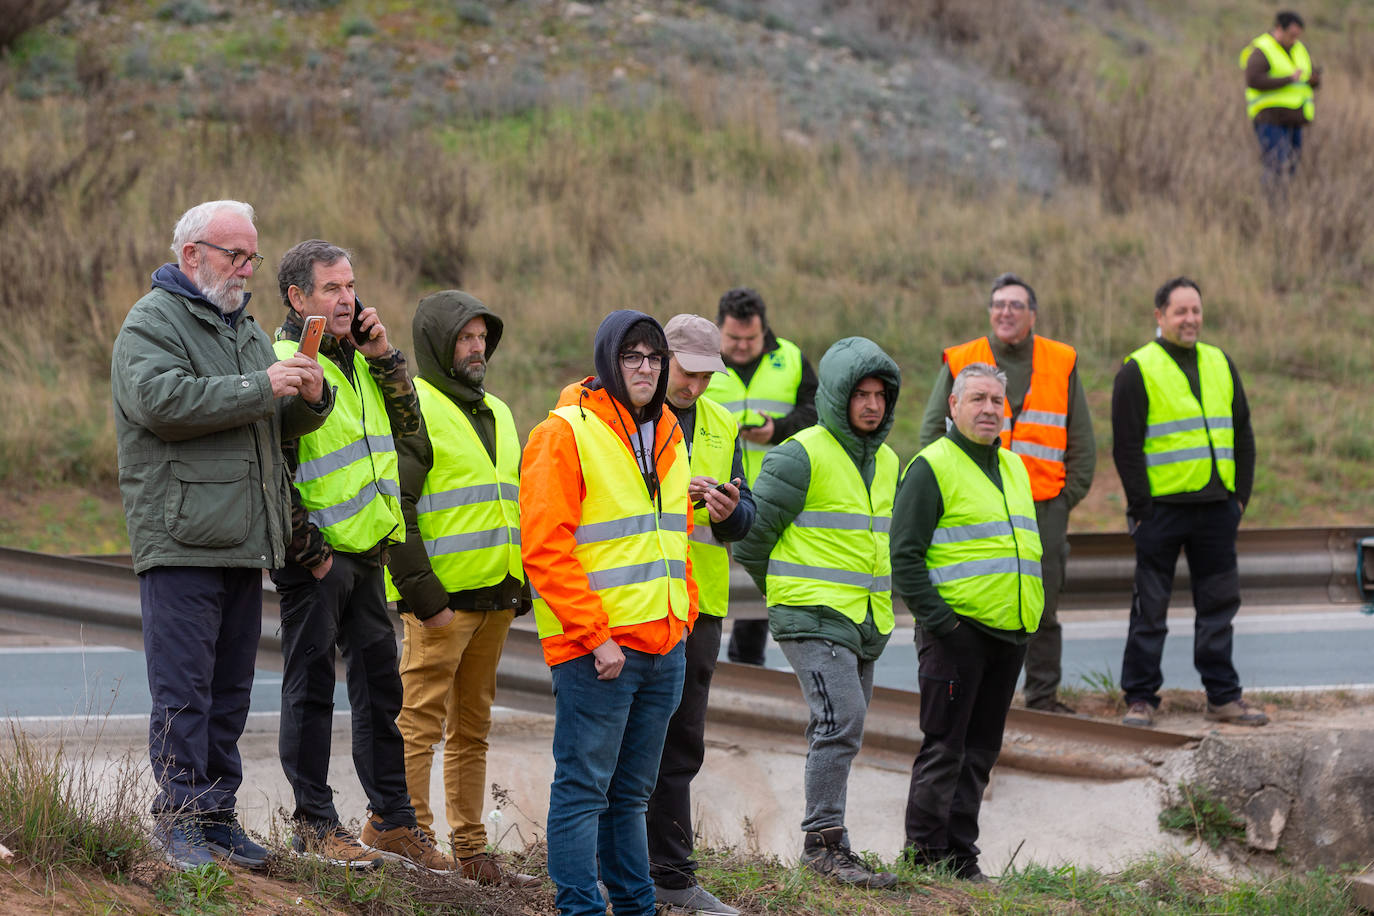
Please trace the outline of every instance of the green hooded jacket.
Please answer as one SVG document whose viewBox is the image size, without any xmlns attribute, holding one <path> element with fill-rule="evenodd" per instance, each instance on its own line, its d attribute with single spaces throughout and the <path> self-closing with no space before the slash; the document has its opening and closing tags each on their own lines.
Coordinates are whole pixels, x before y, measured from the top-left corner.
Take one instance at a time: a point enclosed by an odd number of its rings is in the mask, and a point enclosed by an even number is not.
<svg viewBox="0 0 1374 916">
<path fill-rule="evenodd" d="M 532 606 L 529 588 L 512 577 L 490 587 L 450 594 L 433 571 L 419 531 L 415 507 L 434 462 L 434 453 L 427 426 L 422 424 L 420 434 L 397 441 L 402 512 L 406 523 L 406 543 L 389 548 L 388 569 L 401 596 L 398 608 L 426 620 L 445 609 L 477 611 L 513 609 L 522 614 Z M 473 317 L 484 317 L 487 334 L 485 356 L 489 362 L 503 334 L 503 321 L 472 295 L 454 289 L 431 294 L 420 301 L 412 322 L 413 352 L 419 377 L 451 399 L 473 425 L 494 462 L 496 434 L 494 414 L 485 401 L 485 387 L 471 385 L 454 370 L 453 359 L 460 331 Z"/>
<path fill-rule="evenodd" d="M 833 435 L 854 462 L 866 484 L 871 486 L 876 466 L 875 455 L 891 429 L 901 382 L 899 366 L 875 343 L 863 337 L 849 337 L 836 342 L 819 361 L 817 403 L 818 423 Z M 748 535 L 735 545 L 733 558 L 745 568 L 761 591 L 765 592 L 768 558 L 784 530 L 804 508 L 811 472 L 809 456 L 801 444 L 789 439 L 768 452 L 754 486 L 757 515 Z M 769 605 L 770 630 L 775 640 L 820 639 L 845 647 L 866 661 L 879 657 L 889 637 L 878 632 L 870 612 L 863 623 L 857 625 L 830 607 Z M 886 390 L 886 412 L 878 428 L 868 436 L 855 433 L 848 420 L 849 399 L 856 386 L 869 376 L 881 380 Z"/>
</svg>

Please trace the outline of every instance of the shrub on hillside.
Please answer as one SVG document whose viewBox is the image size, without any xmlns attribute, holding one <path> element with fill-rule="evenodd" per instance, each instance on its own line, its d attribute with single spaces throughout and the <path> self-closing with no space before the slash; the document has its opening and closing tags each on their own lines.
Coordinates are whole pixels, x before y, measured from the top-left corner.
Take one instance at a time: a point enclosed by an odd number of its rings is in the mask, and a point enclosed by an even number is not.
<svg viewBox="0 0 1374 916">
<path fill-rule="evenodd" d="M 0 0 L 0 52 L 6 52 L 24 34 L 34 28 L 63 14 L 75 0 Z"/>
</svg>

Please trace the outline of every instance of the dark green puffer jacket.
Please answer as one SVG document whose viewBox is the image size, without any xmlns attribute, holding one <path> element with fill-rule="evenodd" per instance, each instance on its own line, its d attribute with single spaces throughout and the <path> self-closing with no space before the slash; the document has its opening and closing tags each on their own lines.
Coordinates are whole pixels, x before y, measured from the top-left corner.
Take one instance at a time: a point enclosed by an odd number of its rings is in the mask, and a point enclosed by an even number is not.
<svg viewBox="0 0 1374 916">
<path fill-rule="evenodd" d="M 896 363 L 877 345 L 864 337 L 849 337 L 834 343 L 819 362 L 819 384 L 816 400 L 818 423 L 834 435 L 858 468 L 866 484 L 871 485 L 876 468 L 875 453 L 890 432 L 900 386 L 900 371 Z M 811 475 L 809 457 L 803 446 L 790 438 L 768 452 L 754 486 L 757 515 L 748 535 L 735 545 L 733 556 L 747 570 L 760 590 L 765 592 L 768 558 L 784 530 L 804 508 Z M 859 626 L 830 607 L 769 605 L 770 630 L 775 640 L 823 639 L 845 647 L 866 661 L 879 657 L 889 637 L 878 632 L 870 614 Z M 854 432 L 848 421 L 849 398 L 856 385 L 869 376 L 881 380 L 887 392 L 886 414 L 876 431 L 864 437 Z"/>
</svg>

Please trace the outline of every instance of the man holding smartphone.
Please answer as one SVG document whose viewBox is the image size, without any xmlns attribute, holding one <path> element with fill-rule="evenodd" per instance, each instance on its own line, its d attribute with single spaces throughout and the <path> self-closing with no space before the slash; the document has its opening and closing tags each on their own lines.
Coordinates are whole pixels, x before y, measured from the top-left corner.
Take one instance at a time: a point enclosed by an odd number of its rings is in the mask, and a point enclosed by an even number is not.
<svg viewBox="0 0 1374 916">
<path fill-rule="evenodd" d="M 738 423 L 744 449 L 744 470 L 747 483 L 752 485 L 769 450 L 795 433 L 816 423 L 817 377 L 799 347 L 791 341 L 776 337 L 768 325 L 765 304 L 758 292 L 745 286 L 727 291 L 719 301 L 717 321 L 722 335 L 721 353 L 726 369 L 714 375 L 705 393 L 732 413 Z M 733 623 L 728 655 L 731 662 L 764 665 L 768 630 L 766 620 L 741 620 Z"/>
<path fill-rule="evenodd" d="M 746 536 L 756 514 L 752 494 L 744 482 L 743 453 L 732 414 L 703 394 L 715 373 L 726 371 L 720 356 L 720 331 L 707 317 L 681 313 L 668 321 L 664 329 L 669 350 L 667 404 L 683 430 L 693 476 L 688 488 L 695 508 L 690 553 L 699 596 L 699 615 L 686 644 L 686 672 L 681 700 L 669 723 L 656 783 L 647 812 L 650 865 L 657 903 L 700 914 L 736 916 L 740 911 L 723 903 L 696 882 L 690 786 L 705 757 L 704 733 L 710 682 L 715 669 L 729 596 L 729 543 Z"/>
<path fill-rule="evenodd" d="M 405 540 L 394 438 L 415 436 L 421 428 L 420 410 L 403 354 L 390 344 L 375 309 L 360 307 L 349 252 L 320 239 L 294 245 L 282 258 L 277 282 L 287 313 L 275 347 L 279 355 L 296 352 L 304 323 L 312 315 L 327 319 L 318 357 L 327 384 L 335 393 L 335 410 L 322 428 L 283 448 L 293 479 L 290 541 L 284 566 L 271 572 L 281 600 L 283 675 L 279 756 L 295 797 L 293 851 L 343 866 L 368 867 L 388 857 L 437 872 L 453 870 L 453 863 L 418 826 L 408 795 L 402 739 L 396 723 L 402 699 L 394 630 L 386 608 L 383 571 L 388 546 Z M 372 810 L 359 840 L 341 824 L 327 780 L 332 727 L 336 645 L 343 652 L 352 717 L 353 763 Z"/>
</svg>

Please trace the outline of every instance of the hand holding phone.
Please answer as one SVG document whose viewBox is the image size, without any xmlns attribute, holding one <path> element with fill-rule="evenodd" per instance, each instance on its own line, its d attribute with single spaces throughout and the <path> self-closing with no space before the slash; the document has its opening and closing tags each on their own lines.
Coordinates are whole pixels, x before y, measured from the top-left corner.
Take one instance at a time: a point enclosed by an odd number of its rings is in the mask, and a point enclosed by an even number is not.
<svg viewBox="0 0 1374 916">
<path fill-rule="evenodd" d="M 693 501 L 693 508 L 696 509 L 704 508 L 706 504 L 704 496 Z M 725 494 L 727 491 L 725 483 L 717 483 L 712 489 Z"/>
<path fill-rule="evenodd" d="M 370 332 L 363 329 L 361 317 L 362 313 L 362 308 L 361 304 L 355 301 L 355 306 L 350 327 L 350 333 L 353 339 L 355 346 L 362 347 L 370 338 Z"/>
<path fill-rule="evenodd" d="M 305 323 L 298 349 L 298 354 L 313 359 L 317 359 L 318 350 L 322 339 L 326 319 L 322 316 L 310 316 L 305 319 Z"/>
</svg>

